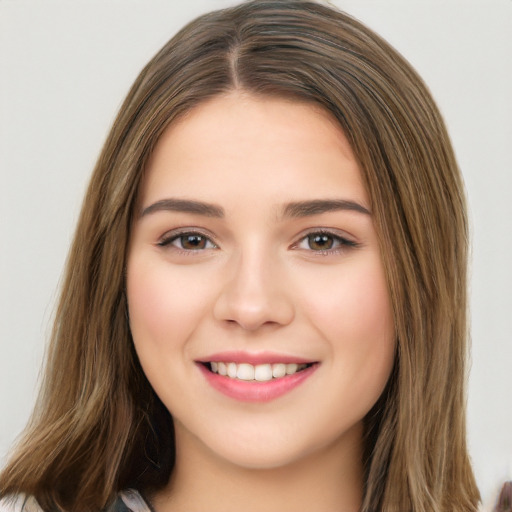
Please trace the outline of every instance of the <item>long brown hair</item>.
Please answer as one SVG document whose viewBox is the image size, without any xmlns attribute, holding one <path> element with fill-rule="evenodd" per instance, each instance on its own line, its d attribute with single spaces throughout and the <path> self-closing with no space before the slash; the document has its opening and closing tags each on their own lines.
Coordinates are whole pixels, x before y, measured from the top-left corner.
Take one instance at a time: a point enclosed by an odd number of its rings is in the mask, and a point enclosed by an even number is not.
<svg viewBox="0 0 512 512">
<path fill-rule="evenodd" d="M 475 511 L 479 498 L 466 448 L 465 405 L 467 224 L 463 186 L 445 126 L 425 85 L 408 63 L 382 39 L 352 17 L 319 3 L 299 0 L 260 0 L 204 15 L 181 30 L 142 70 L 121 108 L 95 167 L 69 257 L 53 333 L 42 391 L 32 419 L 9 464 L 0 475 L 0 496 L 23 492 L 34 496 L 45 510 L 89 511 L 102 509 L 110 503 L 120 489 L 132 487 L 148 493 L 166 485 L 174 464 L 173 420 L 146 380 L 134 351 L 126 314 L 125 263 L 133 210 L 146 163 L 162 132 L 176 119 L 208 98 L 238 88 L 256 95 L 285 97 L 320 104 L 338 120 L 359 162 L 370 197 L 374 222 L 378 233 L 392 301 L 398 342 L 395 365 L 386 390 L 365 419 L 365 477 L 362 511 L 405 512 Z"/>
</svg>

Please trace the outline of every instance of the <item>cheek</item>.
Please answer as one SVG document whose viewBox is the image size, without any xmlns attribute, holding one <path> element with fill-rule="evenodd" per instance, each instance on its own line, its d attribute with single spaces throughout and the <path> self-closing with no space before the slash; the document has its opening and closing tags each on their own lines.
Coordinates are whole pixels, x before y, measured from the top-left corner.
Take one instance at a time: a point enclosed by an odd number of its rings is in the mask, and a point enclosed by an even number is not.
<svg viewBox="0 0 512 512">
<path fill-rule="evenodd" d="M 127 291 L 130 325 L 135 345 L 140 357 L 146 349 L 156 349 L 160 352 L 174 350 L 187 340 L 197 324 L 198 320 L 204 313 L 206 298 L 200 292 L 202 283 L 192 275 L 187 275 L 187 271 L 173 272 L 172 266 L 164 263 L 148 260 L 135 256 L 129 260 L 127 275 Z"/>
<path fill-rule="evenodd" d="M 330 339 L 343 338 L 347 341 L 353 339 L 359 343 L 362 339 L 372 344 L 380 338 L 387 339 L 394 330 L 393 316 L 390 298 L 383 270 L 379 260 L 374 257 L 370 257 L 365 260 L 356 261 L 340 271 L 336 270 L 322 278 L 324 282 L 318 281 L 312 291 L 310 286 L 304 296 L 307 303 L 307 308 L 315 318 L 315 323 L 323 330 L 331 334 Z M 337 332 L 345 336 L 336 336 Z"/>
<path fill-rule="evenodd" d="M 383 273 L 378 265 L 362 274 L 351 276 L 347 288 L 348 293 L 341 295 L 340 300 L 343 310 L 337 314 L 342 315 L 343 321 L 339 327 L 354 333 L 354 338 L 358 340 L 362 345 L 366 344 L 376 349 L 394 336 L 394 325 L 392 309 L 389 294 Z"/>
<path fill-rule="evenodd" d="M 317 293 L 310 297 L 307 307 L 311 315 L 311 321 L 328 344 L 331 355 L 329 359 L 332 363 L 344 384 L 358 390 L 360 397 L 367 395 L 369 403 L 377 399 L 384 387 L 392 368 L 395 352 L 395 332 L 392 308 L 384 273 L 379 259 L 375 257 L 367 260 L 359 260 L 342 272 L 338 272 L 327 282 L 329 293 Z"/>
</svg>

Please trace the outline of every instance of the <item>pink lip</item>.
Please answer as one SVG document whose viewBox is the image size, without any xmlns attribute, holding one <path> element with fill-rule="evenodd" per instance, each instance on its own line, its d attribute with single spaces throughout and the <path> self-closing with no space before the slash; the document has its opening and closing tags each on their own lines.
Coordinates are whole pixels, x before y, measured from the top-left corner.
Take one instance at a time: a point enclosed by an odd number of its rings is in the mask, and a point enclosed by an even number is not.
<svg viewBox="0 0 512 512">
<path fill-rule="evenodd" d="M 243 381 L 214 373 L 207 368 L 204 364 L 198 363 L 199 368 L 208 382 L 213 388 L 227 396 L 234 399 L 245 402 L 267 402 L 275 399 L 291 391 L 297 387 L 310 377 L 315 371 L 319 365 L 315 364 L 305 369 L 294 374 L 264 382 L 252 381 Z M 222 361 L 238 362 L 230 358 L 225 359 L 218 359 Z M 245 359 L 244 362 L 251 362 Z M 289 358 L 287 362 L 292 362 Z"/>
<path fill-rule="evenodd" d="M 225 351 L 208 356 L 199 360 L 199 362 L 207 363 L 208 362 L 233 362 L 238 364 L 243 363 L 248 363 L 254 365 L 263 364 L 294 363 L 298 364 L 313 363 L 314 361 L 292 356 L 267 352 L 252 353 L 239 351 Z"/>
</svg>

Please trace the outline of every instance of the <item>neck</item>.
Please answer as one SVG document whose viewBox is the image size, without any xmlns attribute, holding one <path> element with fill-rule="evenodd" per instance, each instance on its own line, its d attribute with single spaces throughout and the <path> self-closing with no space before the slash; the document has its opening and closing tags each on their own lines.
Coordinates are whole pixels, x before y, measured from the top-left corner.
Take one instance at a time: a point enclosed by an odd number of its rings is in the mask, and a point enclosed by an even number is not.
<svg viewBox="0 0 512 512">
<path fill-rule="evenodd" d="M 231 512 L 243 510 L 247 512 L 281 512 L 289 510 L 299 511 L 332 512 L 336 511 L 357 512 L 361 507 L 363 478 L 361 428 L 359 424 L 333 444 L 324 447 L 291 463 L 276 468 L 255 469 L 241 467 L 205 451 L 187 449 L 187 441 L 183 439 L 176 445 L 182 448 L 177 451 L 176 464 L 168 486 L 153 497 L 152 502 L 156 512 L 182 512 L 196 510 L 207 510 L 211 512 Z"/>
</svg>

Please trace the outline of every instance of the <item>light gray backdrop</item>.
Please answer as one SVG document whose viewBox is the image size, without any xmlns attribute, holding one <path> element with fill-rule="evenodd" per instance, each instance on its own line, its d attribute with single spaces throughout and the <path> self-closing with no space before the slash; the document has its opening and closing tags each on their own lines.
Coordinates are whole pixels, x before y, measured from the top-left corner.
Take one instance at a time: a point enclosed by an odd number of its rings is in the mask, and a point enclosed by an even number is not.
<svg viewBox="0 0 512 512">
<path fill-rule="evenodd" d="M 38 375 L 61 274 L 86 183 L 114 115 L 128 89 L 143 65 L 184 23 L 202 12 L 234 4 L 226 0 L 157 1 L 113 0 L 0 0 L 0 441 L 0 463 L 5 460 L 7 450 L 24 425 L 33 404 Z M 395 45 L 415 66 L 428 83 L 445 116 L 468 189 L 473 230 L 472 313 L 473 346 L 468 408 L 470 449 L 484 498 L 489 501 L 500 481 L 512 477 L 512 345 L 510 333 L 512 314 L 512 177 L 512 101 L 512 0 L 339 0 L 332 3 L 361 19 Z"/>
</svg>

